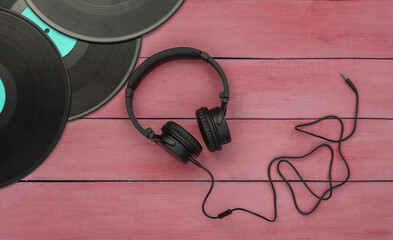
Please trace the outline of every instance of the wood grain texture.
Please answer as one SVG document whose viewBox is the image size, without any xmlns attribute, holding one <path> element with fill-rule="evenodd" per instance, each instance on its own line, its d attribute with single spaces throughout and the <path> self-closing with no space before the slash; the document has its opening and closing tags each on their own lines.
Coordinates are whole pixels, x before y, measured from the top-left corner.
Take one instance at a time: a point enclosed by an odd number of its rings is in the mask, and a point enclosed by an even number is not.
<svg viewBox="0 0 393 240">
<path fill-rule="evenodd" d="M 294 131 L 294 125 L 305 122 L 295 118 L 315 118 L 331 114 L 349 118 L 353 116 L 355 96 L 338 74 L 343 71 L 356 84 L 360 93 L 360 117 L 358 131 L 343 147 L 352 171 L 350 182 L 335 191 L 331 200 L 323 202 L 315 214 L 304 216 L 295 211 L 288 188 L 281 182 L 276 184 L 278 196 L 278 221 L 272 224 L 243 213 L 236 213 L 221 221 L 210 220 L 203 216 L 200 206 L 209 186 L 207 174 L 194 167 L 182 165 L 168 156 L 157 146 L 144 139 L 132 126 L 127 117 L 124 100 L 124 90 L 102 108 L 83 119 L 68 124 L 64 135 L 55 150 L 39 169 L 22 181 L 0 190 L 0 239 L 251 239 L 393 239 L 393 181 L 392 177 L 393 95 L 393 3 L 387 0 L 373 1 L 230 0 L 186 0 L 178 12 L 161 27 L 144 36 L 139 64 L 148 57 L 164 49 L 181 46 L 200 48 L 218 59 L 228 77 L 231 90 L 231 100 L 228 113 L 233 142 L 218 153 L 203 152 L 199 160 L 211 170 L 219 181 L 206 208 L 212 214 L 233 207 L 245 207 L 269 216 L 273 214 L 271 189 L 267 181 L 267 165 L 271 159 L 280 155 L 301 155 L 324 142 Z M 192 133 L 203 144 L 194 116 L 195 110 L 203 106 L 214 107 L 218 105 L 218 94 L 222 87 L 216 72 L 201 61 L 185 61 L 170 62 L 151 73 L 135 94 L 135 111 L 144 126 L 152 126 L 159 134 L 161 126 L 167 121 L 158 118 L 173 119 Z M 328 151 L 322 150 L 309 158 L 295 163 L 305 179 L 318 181 L 309 184 L 319 193 L 327 187 Z M 299 183 L 294 183 L 295 192 L 300 197 L 302 209 L 308 209 L 315 202 Z M 319 124 L 318 132 L 335 138 L 339 131 L 337 122 L 330 121 Z M 340 158 L 335 158 L 333 177 L 336 181 L 342 179 L 345 173 Z M 297 179 L 287 166 L 283 172 L 288 179 Z M 345 120 L 345 132 L 350 131 L 352 120 Z"/>
<path fill-rule="evenodd" d="M 355 97 L 352 91 L 340 76 L 340 71 L 348 75 L 358 88 L 361 97 L 360 102 L 360 116 L 370 118 L 393 118 L 393 71 L 393 61 L 387 60 L 218 60 L 228 77 L 231 93 L 231 98 L 228 111 L 228 118 L 293 118 L 318 117 L 333 114 L 343 117 L 353 117 Z M 146 118 L 186 118 L 195 117 L 195 110 L 203 106 L 214 107 L 219 105 L 218 93 L 222 90 L 222 85 L 218 75 L 212 68 L 201 61 L 182 60 L 168 63 L 156 69 L 141 84 L 135 93 L 134 107 L 137 117 Z M 123 90 L 113 100 L 99 110 L 88 116 L 90 118 L 128 118 Z"/>
<path fill-rule="evenodd" d="M 68 124 L 65 134 L 54 152 L 39 169 L 27 177 L 28 180 L 125 180 L 129 179 L 146 180 L 180 180 L 207 179 L 207 175 L 191 165 L 185 166 L 169 156 L 158 146 L 150 142 L 137 132 L 128 120 L 80 120 Z M 267 180 L 267 166 L 272 158 L 284 155 L 302 155 L 324 141 L 294 131 L 294 126 L 305 121 L 295 120 L 229 120 L 233 142 L 223 147 L 223 151 L 212 154 L 205 149 L 198 159 L 213 171 L 217 179 L 228 180 Z M 360 120 L 357 132 L 354 137 L 343 144 L 344 153 L 347 157 L 352 170 L 352 180 L 392 180 L 391 169 L 393 169 L 391 141 L 393 133 L 393 121 L 385 120 Z M 302 172 L 307 179 L 326 180 L 328 162 L 330 158 L 328 150 L 322 150 L 310 158 L 297 163 Z M 320 133 L 333 138 L 338 136 L 339 128 L 337 122 L 331 121 L 317 126 Z M 179 120 L 178 123 L 188 130 L 204 145 L 195 120 Z M 143 120 L 143 126 L 150 126 L 159 133 L 161 126 L 165 124 L 166 120 Z M 336 179 L 342 178 L 345 172 L 341 159 L 337 156 L 334 166 Z M 352 127 L 352 119 L 345 122 L 348 132 Z M 291 175 L 291 170 L 286 172 Z"/>
<path fill-rule="evenodd" d="M 295 211 L 289 192 L 284 183 L 276 184 L 278 196 L 278 221 L 272 224 L 242 213 L 236 213 L 220 221 L 205 218 L 200 209 L 202 198 L 208 188 L 208 183 L 19 183 L 1 190 L 2 199 L 0 206 L 2 216 L 0 220 L 0 238 L 9 240 L 18 239 L 165 239 L 292 239 L 391 239 L 393 232 L 392 224 L 393 220 L 391 199 L 393 194 L 393 183 L 349 183 L 335 192 L 332 199 L 323 203 L 313 215 L 303 216 Z M 246 206 L 270 217 L 273 213 L 271 189 L 267 183 L 218 183 L 212 197 L 208 203 L 207 210 L 213 214 L 228 208 L 238 206 Z M 295 185 L 295 190 L 302 195 L 300 207 L 307 209 L 314 203 L 314 199 L 302 192 L 300 184 Z M 312 185 L 313 189 L 321 190 L 326 187 L 326 183 Z"/>
<path fill-rule="evenodd" d="M 176 14 L 163 26 L 145 36 L 141 56 L 146 57 L 164 49 L 176 46 L 191 46 L 203 49 L 216 57 L 284 58 L 346 57 L 375 58 L 383 57 L 393 58 L 393 33 L 392 29 L 393 21 L 391 14 L 393 7 L 390 0 L 382 1 L 334 1 L 270 0 L 191 0 L 186 1 Z"/>
</svg>

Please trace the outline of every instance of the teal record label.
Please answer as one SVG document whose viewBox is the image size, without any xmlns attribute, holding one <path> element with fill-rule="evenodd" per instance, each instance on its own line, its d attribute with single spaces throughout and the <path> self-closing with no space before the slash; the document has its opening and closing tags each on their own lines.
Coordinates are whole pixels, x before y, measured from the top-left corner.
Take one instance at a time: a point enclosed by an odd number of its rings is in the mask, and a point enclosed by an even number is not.
<svg viewBox="0 0 393 240">
<path fill-rule="evenodd" d="M 46 32 L 47 34 L 55 44 L 58 49 L 63 57 L 70 53 L 75 46 L 77 42 L 77 40 L 64 34 L 63 34 L 56 30 L 52 28 L 43 21 L 28 7 L 22 13 L 22 15 L 29 19 L 42 29 L 42 30 Z"/>
<path fill-rule="evenodd" d="M 0 77 L 0 113 L 1 113 L 5 105 L 6 95 L 6 94 L 3 82 L 2 81 Z"/>
</svg>

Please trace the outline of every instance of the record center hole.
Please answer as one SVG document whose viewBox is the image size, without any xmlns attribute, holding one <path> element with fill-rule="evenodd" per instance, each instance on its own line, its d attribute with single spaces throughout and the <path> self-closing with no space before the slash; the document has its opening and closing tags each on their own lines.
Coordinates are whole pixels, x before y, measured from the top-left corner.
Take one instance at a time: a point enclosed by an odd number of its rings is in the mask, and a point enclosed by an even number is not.
<svg viewBox="0 0 393 240">
<path fill-rule="evenodd" d="M 51 31 L 48 29 L 49 28 L 45 29 L 45 33 L 49 33 Z"/>
</svg>

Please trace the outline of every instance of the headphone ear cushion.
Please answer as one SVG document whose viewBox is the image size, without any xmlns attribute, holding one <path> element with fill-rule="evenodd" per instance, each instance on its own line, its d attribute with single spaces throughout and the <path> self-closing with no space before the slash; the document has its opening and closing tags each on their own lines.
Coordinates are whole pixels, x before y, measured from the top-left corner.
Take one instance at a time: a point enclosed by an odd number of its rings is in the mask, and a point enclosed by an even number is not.
<svg viewBox="0 0 393 240">
<path fill-rule="evenodd" d="M 198 141 L 188 132 L 186 130 L 176 123 L 172 121 L 168 121 L 162 128 L 162 131 L 169 134 L 182 144 L 189 150 L 191 154 L 189 155 L 194 155 L 196 158 L 202 151 L 202 147 Z"/>
<path fill-rule="evenodd" d="M 213 134 L 213 129 L 211 129 L 210 125 L 215 123 L 209 123 L 210 119 L 210 116 L 208 116 L 209 113 L 207 108 L 206 107 L 202 107 L 196 111 L 196 116 L 199 128 L 205 144 L 210 152 L 214 152 L 218 150 L 217 148 L 216 141 Z"/>
</svg>

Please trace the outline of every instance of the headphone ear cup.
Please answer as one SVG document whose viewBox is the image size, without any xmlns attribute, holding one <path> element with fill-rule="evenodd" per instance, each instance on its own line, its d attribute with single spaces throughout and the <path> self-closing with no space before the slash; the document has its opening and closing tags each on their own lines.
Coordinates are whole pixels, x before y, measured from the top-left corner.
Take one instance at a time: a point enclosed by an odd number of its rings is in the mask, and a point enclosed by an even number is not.
<svg viewBox="0 0 393 240">
<path fill-rule="evenodd" d="M 183 128 L 179 125 L 174 122 L 168 121 L 162 128 L 162 134 L 158 143 L 173 156 L 177 159 L 181 161 L 186 164 L 189 160 L 188 157 L 198 157 L 202 151 L 202 147 L 198 141 L 189 133 Z"/>
<path fill-rule="evenodd" d="M 219 149 L 218 148 L 218 140 L 213 132 L 213 129 L 212 125 L 211 118 L 209 115 L 208 110 L 206 107 L 202 107 L 196 111 L 196 117 L 200 131 L 206 146 L 210 152 L 214 152 Z"/>
<path fill-rule="evenodd" d="M 222 150 L 222 145 L 226 144 L 231 142 L 231 137 L 230 133 L 229 128 L 226 121 L 225 116 L 222 116 L 222 121 L 219 123 L 220 114 L 222 114 L 219 107 L 211 109 L 207 109 L 206 107 L 202 107 L 196 111 L 196 116 L 199 127 L 203 138 L 206 145 L 210 152 L 213 152 Z"/>
</svg>

